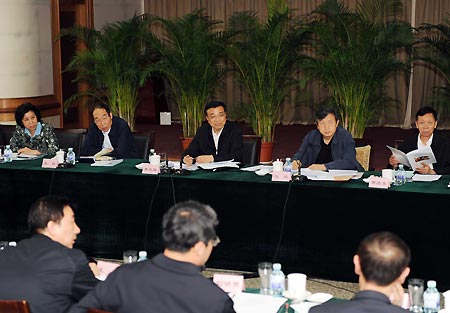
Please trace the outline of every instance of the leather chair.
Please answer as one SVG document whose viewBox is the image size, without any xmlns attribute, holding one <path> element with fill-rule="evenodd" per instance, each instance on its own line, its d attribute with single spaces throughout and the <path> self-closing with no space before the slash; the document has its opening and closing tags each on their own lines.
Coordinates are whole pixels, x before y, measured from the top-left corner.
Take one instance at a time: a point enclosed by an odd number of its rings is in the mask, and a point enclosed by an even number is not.
<svg viewBox="0 0 450 313">
<path fill-rule="evenodd" d="M 0 300 L 0 312 L 3 313 L 31 313 L 28 303 L 24 300 Z"/>
<path fill-rule="evenodd" d="M 135 133 L 134 136 L 135 141 L 139 158 L 141 158 L 145 160 L 148 160 L 149 154 L 149 150 L 154 147 L 154 141 L 155 133 L 156 132 L 152 131 L 149 133 Z"/>
<path fill-rule="evenodd" d="M 0 128 L 0 145 L 4 146 L 9 144 L 12 137 L 15 131 L 16 127 L 15 125 L 1 125 Z"/>
<path fill-rule="evenodd" d="M 242 137 L 243 141 L 242 162 L 243 164 L 248 165 L 255 165 L 259 164 L 261 148 L 261 137 L 256 135 L 243 135 Z"/>
<path fill-rule="evenodd" d="M 86 129 L 66 129 L 56 128 L 54 129 L 59 145 L 60 149 L 64 149 L 67 153 L 68 147 L 72 147 L 74 152 L 76 153 L 76 156 L 80 156 L 83 138 L 87 131 Z"/>
</svg>

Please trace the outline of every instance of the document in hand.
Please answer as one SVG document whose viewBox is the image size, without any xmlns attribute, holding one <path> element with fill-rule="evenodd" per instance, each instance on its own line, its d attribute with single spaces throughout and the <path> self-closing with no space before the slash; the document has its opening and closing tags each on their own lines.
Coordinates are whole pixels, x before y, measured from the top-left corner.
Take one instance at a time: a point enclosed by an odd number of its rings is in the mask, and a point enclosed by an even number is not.
<svg viewBox="0 0 450 313">
<path fill-rule="evenodd" d="M 434 154 L 431 147 L 420 149 L 414 150 L 406 154 L 402 151 L 387 145 L 387 147 L 391 150 L 392 154 L 396 157 L 399 162 L 411 168 L 415 171 L 417 167 L 421 167 L 421 164 L 424 163 L 430 165 L 437 162 L 436 161 Z"/>
</svg>

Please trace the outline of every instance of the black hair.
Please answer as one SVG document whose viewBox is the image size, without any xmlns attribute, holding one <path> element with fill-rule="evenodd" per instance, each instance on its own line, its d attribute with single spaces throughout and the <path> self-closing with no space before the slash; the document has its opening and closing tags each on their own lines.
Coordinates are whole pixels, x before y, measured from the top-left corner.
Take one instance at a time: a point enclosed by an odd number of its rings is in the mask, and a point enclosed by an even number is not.
<svg viewBox="0 0 450 313">
<path fill-rule="evenodd" d="M 415 119 L 416 119 L 417 122 L 419 116 L 423 116 L 430 113 L 433 114 L 435 121 L 437 121 L 437 114 L 435 110 L 432 107 L 428 106 L 424 106 L 417 111 Z"/>
<path fill-rule="evenodd" d="M 208 103 L 207 103 L 205 107 L 204 112 L 205 116 L 207 116 L 207 110 L 213 108 L 219 107 L 221 106 L 223 107 L 225 112 L 226 112 L 226 106 L 224 102 L 218 101 L 212 101 Z"/>
<path fill-rule="evenodd" d="M 101 102 L 97 102 L 92 105 L 90 114 L 92 115 L 95 109 L 105 109 L 106 113 L 109 115 L 111 112 L 110 106 L 107 104 Z"/>
<path fill-rule="evenodd" d="M 70 206 L 75 211 L 75 205 L 68 199 L 64 197 L 52 195 L 48 195 L 40 198 L 32 204 L 28 213 L 28 228 L 31 233 L 36 233 L 46 228 L 48 223 L 48 222 L 52 221 L 58 223 L 64 216 L 64 206 Z"/>
<path fill-rule="evenodd" d="M 38 122 L 42 121 L 41 120 L 41 115 L 39 110 L 31 103 L 27 102 L 22 104 L 16 108 L 15 114 L 15 118 L 17 125 L 23 128 L 24 128 L 24 126 L 22 120 L 25 114 L 31 111 L 36 115 Z"/>
<path fill-rule="evenodd" d="M 405 268 L 409 265 L 411 256 L 409 247 L 407 245 L 404 241 L 394 234 L 390 232 L 378 232 L 370 235 L 363 239 L 359 245 L 357 251 L 360 261 L 361 270 L 366 280 L 370 282 L 373 282 L 380 286 L 387 286 L 396 280 L 401 274 Z"/>
<path fill-rule="evenodd" d="M 318 122 L 325 118 L 328 114 L 333 114 L 337 122 L 339 119 L 336 112 L 334 108 L 330 107 L 321 107 L 316 113 L 316 122 Z"/>
<path fill-rule="evenodd" d="M 203 204 L 196 201 L 191 200 L 176 204 L 170 208 L 163 218 L 162 228 L 163 230 L 163 240 L 165 247 L 170 250 L 181 252 L 186 252 L 196 244 L 199 242 L 203 242 L 207 245 L 210 240 L 216 239 L 215 225 L 216 227 L 218 223 L 216 212 L 208 205 Z"/>
</svg>

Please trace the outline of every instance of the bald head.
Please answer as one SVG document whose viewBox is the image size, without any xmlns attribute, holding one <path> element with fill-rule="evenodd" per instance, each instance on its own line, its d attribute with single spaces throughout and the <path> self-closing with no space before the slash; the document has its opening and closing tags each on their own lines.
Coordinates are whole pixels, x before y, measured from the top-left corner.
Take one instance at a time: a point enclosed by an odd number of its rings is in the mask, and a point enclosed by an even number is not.
<svg viewBox="0 0 450 313">
<path fill-rule="evenodd" d="M 359 256 L 361 271 L 366 281 L 375 283 L 380 286 L 386 286 L 390 284 L 398 278 L 406 267 L 408 267 L 410 260 L 410 252 L 409 248 L 404 241 L 397 236 L 389 232 L 379 232 L 368 236 L 358 245 L 357 255 Z"/>
</svg>

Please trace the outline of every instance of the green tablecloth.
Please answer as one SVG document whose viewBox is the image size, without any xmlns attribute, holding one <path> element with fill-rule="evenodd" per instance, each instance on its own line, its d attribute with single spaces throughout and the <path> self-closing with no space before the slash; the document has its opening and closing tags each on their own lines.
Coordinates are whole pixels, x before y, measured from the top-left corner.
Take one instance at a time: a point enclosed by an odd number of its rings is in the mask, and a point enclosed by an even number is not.
<svg viewBox="0 0 450 313">
<path fill-rule="evenodd" d="M 256 271 L 256 264 L 261 261 L 279 261 L 287 272 L 302 272 L 311 276 L 351 281 L 355 279 L 352 263 L 352 257 L 359 241 L 370 232 L 390 229 L 405 239 L 412 249 L 412 275 L 428 279 L 437 279 L 443 288 L 450 287 L 450 270 L 443 261 L 450 257 L 447 247 L 450 235 L 445 216 L 450 201 L 449 175 L 436 182 L 415 182 L 385 190 L 373 189 L 361 180 L 342 182 L 326 182 L 310 181 L 287 183 L 270 181 L 270 175 L 261 177 L 252 173 L 233 169 L 215 172 L 201 170 L 184 176 L 164 175 L 143 175 L 135 166 L 141 160 L 127 160 L 114 167 L 92 167 L 88 164 L 79 164 L 74 168 L 53 170 L 40 168 L 42 160 L 34 160 L 0 164 L 1 199 L 0 222 L 0 240 L 17 240 L 26 237 L 26 216 L 29 205 L 40 196 L 50 193 L 68 196 L 78 202 L 77 221 L 82 231 L 76 245 L 93 256 L 120 258 L 122 251 L 128 249 L 147 249 L 151 255 L 161 250 L 161 219 L 165 211 L 176 202 L 193 199 L 209 204 L 216 209 L 220 222 L 217 230 L 222 242 L 212 253 L 208 266 Z"/>
</svg>

